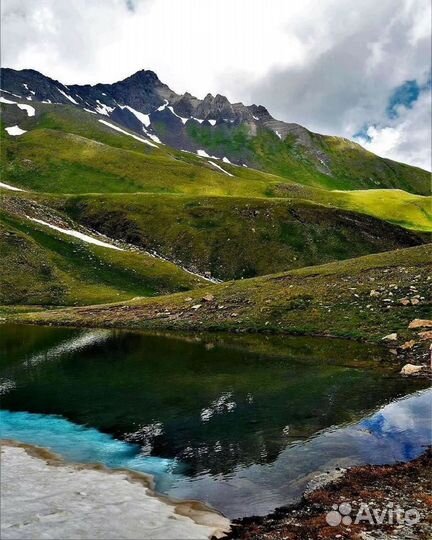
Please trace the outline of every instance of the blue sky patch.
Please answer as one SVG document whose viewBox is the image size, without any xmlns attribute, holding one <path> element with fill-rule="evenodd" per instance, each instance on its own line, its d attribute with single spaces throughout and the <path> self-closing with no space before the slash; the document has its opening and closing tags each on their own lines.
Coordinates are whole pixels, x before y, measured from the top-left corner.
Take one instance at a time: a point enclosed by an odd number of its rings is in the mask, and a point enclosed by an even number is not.
<svg viewBox="0 0 432 540">
<path fill-rule="evenodd" d="M 385 111 L 386 115 L 389 120 L 396 120 L 399 116 L 399 107 L 402 106 L 410 110 L 419 97 L 421 93 L 430 89 L 432 85 L 432 76 L 429 76 L 428 80 L 423 84 L 419 84 L 416 79 L 406 81 L 397 87 L 395 87 L 389 99 Z M 368 129 L 372 126 L 376 126 L 376 124 L 372 124 L 365 123 L 359 130 L 351 136 L 355 139 L 360 139 L 367 142 L 372 142 L 372 138 L 368 134 Z"/>
<path fill-rule="evenodd" d="M 419 85 L 416 80 L 405 81 L 400 87 L 396 87 L 393 93 L 390 97 L 386 110 L 387 116 L 391 119 L 397 118 L 399 116 L 398 107 L 403 106 L 407 108 L 412 108 L 413 104 L 418 98 L 422 89 Z"/>
<path fill-rule="evenodd" d="M 364 124 L 357 132 L 353 134 L 353 138 L 357 139 L 361 139 L 364 141 L 371 142 L 372 138 L 368 135 L 368 130 L 371 125 L 369 124 Z"/>
</svg>

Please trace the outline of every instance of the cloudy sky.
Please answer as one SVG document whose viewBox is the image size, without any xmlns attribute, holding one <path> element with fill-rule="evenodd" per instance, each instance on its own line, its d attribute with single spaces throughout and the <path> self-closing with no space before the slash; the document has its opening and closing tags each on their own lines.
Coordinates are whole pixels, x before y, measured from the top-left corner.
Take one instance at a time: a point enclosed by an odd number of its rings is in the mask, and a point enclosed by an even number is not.
<svg viewBox="0 0 432 540">
<path fill-rule="evenodd" d="M 226 94 L 230 100 L 265 105 L 276 118 L 292 122 L 297 122 L 315 131 L 344 136 L 356 140 L 379 155 L 431 169 L 431 7 L 429 0 L 215 0 L 2 0 L 2 65 L 18 69 L 33 68 L 65 83 L 113 82 L 144 68 L 156 71 L 160 79 L 178 92 L 189 91 L 201 98 L 208 92 Z"/>
</svg>

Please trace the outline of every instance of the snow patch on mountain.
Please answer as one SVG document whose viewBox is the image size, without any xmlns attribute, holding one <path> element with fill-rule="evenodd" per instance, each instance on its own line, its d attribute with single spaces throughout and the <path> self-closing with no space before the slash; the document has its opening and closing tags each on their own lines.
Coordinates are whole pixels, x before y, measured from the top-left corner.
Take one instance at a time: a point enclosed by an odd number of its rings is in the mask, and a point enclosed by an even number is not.
<svg viewBox="0 0 432 540">
<path fill-rule="evenodd" d="M 5 129 L 9 135 L 14 136 L 19 136 L 27 132 L 26 130 L 22 130 L 18 125 L 13 125 L 15 126 L 7 127 Z"/>
<path fill-rule="evenodd" d="M 27 114 L 29 117 L 34 116 L 35 116 L 35 108 L 32 106 L 27 104 L 23 104 L 15 102 L 16 101 L 9 100 L 1 96 L 0 99 L 0 103 L 8 104 L 11 105 L 15 105 L 22 110 L 25 110 Z"/>
<path fill-rule="evenodd" d="M 67 99 L 72 103 L 76 105 L 80 105 L 79 104 L 76 100 L 59 88 L 56 89 Z"/>
<path fill-rule="evenodd" d="M 212 164 L 211 165 L 227 175 L 233 177 L 234 175 L 225 170 L 217 164 L 209 160 L 208 163 Z"/>
<path fill-rule="evenodd" d="M 17 105 L 18 104 L 14 101 L 9 100 L 5 98 L 2 95 L 0 98 L 0 103 L 9 104 L 13 104 Z"/>
<path fill-rule="evenodd" d="M 0 92 L 3 92 L 14 96 L 15 97 L 22 99 L 22 96 L 20 95 L 15 94 L 7 90 L 1 89 L 0 87 Z"/>
<path fill-rule="evenodd" d="M 165 100 L 165 103 L 157 108 L 156 111 L 161 112 L 169 105 L 169 101 L 167 100 Z"/>
<path fill-rule="evenodd" d="M 145 127 L 149 127 L 151 122 L 150 120 L 150 116 L 146 114 L 142 113 L 127 105 L 123 106 L 120 106 L 121 109 L 126 109 L 136 116 L 136 117 Z"/>
<path fill-rule="evenodd" d="M 99 246 L 121 251 L 125 251 L 123 249 L 111 244 L 107 243 L 75 230 L 62 228 L 40 219 L 27 216 L 26 217 L 30 220 L 45 226 L 69 236 L 71 236 L 81 240 L 87 243 L 93 244 Z"/>
<path fill-rule="evenodd" d="M 182 121 L 183 125 L 190 119 L 188 118 L 182 117 L 175 112 L 172 106 L 168 106 L 167 108 L 171 111 L 171 113 Z"/>
<path fill-rule="evenodd" d="M 18 102 L 17 106 L 22 110 L 24 110 L 26 111 L 28 116 L 30 117 L 35 116 L 35 109 L 33 106 L 25 104 L 19 104 Z"/>
<path fill-rule="evenodd" d="M 96 112 L 103 115 L 110 116 L 110 113 L 115 109 L 111 107 L 110 107 L 105 104 L 103 104 L 100 100 L 96 100 L 96 101 L 98 104 L 98 106 L 96 108 Z"/>
<path fill-rule="evenodd" d="M 6 183 L 0 182 L 0 188 L 6 189 L 14 191 L 21 191 L 21 192 L 25 191 L 25 190 L 18 188 Z"/>
<path fill-rule="evenodd" d="M 149 137 L 155 142 L 159 144 L 163 144 L 159 137 L 151 133 L 147 132 L 147 136 Z"/>
<path fill-rule="evenodd" d="M 117 126 L 106 121 L 100 119 L 99 122 L 121 133 L 129 136 L 135 139 L 152 147 L 157 148 L 158 148 L 157 145 L 156 145 L 151 142 L 147 140 L 132 134 L 122 129 Z"/>
<path fill-rule="evenodd" d="M 22 86 L 29 92 L 33 95 L 34 95 L 36 94 L 37 93 L 29 88 L 27 83 L 23 83 Z"/>
</svg>

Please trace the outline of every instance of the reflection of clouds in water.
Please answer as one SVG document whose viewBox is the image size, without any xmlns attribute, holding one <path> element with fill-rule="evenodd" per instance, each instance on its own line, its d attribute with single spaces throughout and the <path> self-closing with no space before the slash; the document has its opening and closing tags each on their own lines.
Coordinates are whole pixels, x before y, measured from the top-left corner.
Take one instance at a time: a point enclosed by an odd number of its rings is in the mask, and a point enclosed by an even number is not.
<svg viewBox="0 0 432 540">
<path fill-rule="evenodd" d="M 63 354 L 80 351 L 88 346 L 103 342 L 111 335 L 111 331 L 107 330 L 98 330 L 94 331 L 87 331 L 80 335 L 64 342 L 52 348 L 47 351 L 33 356 L 24 362 L 27 364 L 36 365 L 44 361 L 54 359 Z"/>
<path fill-rule="evenodd" d="M 387 406 L 381 411 L 372 416 L 372 417 L 360 422 L 359 426 L 367 428 L 370 432 L 380 436 L 384 436 L 388 434 L 392 434 L 396 432 L 400 433 L 415 428 L 415 419 L 412 415 L 411 409 L 403 409 L 400 407 L 400 403 L 394 403 Z"/>
<path fill-rule="evenodd" d="M 388 405 L 372 416 L 364 420 L 358 424 L 358 429 L 367 429 L 373 439 L 372 444 L 379 445 L 385 444 L 389 451 L 392 450 L 395 459 L 407 460 L 412 459 L 418 455 L 418 445 L 416 439 L 416 434 L 421 429 L 425 436 L 425 444 L 432 444 L 432 424 L 431 393 L 430 389 L 417 394 L 416 399 L 404 398 Z"/>
<path fill-rule="evenodd" d="M 426 445 L 431 444 L 431 403 L 432 390 L 428 389 L 406 397 L 390 404 L 358 423 L 340 428 L 334 427 L 320 432 L 305 441 L 289 445 L 279 455 L 273 463 L 260 464 L 256 463 L 250 466 L 238 467 L 228 477 L 212 476 L 206 473 L 191 480 L 183 478 L 168 491 L 171 496 L 181 498 L 197 498 L 207 501 L 230 517 L 267 514 L 283 504 L 288 504 L 299 498 L 304 491 L 308 483 L 316 474 L 337 468 L 369 463 L 374 464 L 391 463 L 413 459 L 421 453 Z"/>
<path fill-rule="evenodd" d="M 231 392 L 222 393 L 220 397 L 212 402 L 208 408 L 202 409 L 200 414 L 202 422 L 206 422 L 210 420 L 214 415 L 218 414 L 222 414 L 226 412 L 231 412 L 235 409 L 237 405 L 235 401 L 231 399 L 234 393 Z"/>
<path fill-rule="evenodd" d="M 123 437 L 126 441 L 139 443 L 141 446 L 141 455 L 148 455 L 152 453 L 153 447 L 153 442 L 155 437 L 162 435 L 164 431 L 163 427 L 163 423 L 159 422 L 153 422 L 153 423 L 141 426 L 134 432 L 126 433 Z"/>
<path fill-rule="evenodd" d="M 16 383 L 12 380 L 7 378 L 4 378 L 0 379 L 0 395 L 3 395 L 16 388 Z"/>
</svg>

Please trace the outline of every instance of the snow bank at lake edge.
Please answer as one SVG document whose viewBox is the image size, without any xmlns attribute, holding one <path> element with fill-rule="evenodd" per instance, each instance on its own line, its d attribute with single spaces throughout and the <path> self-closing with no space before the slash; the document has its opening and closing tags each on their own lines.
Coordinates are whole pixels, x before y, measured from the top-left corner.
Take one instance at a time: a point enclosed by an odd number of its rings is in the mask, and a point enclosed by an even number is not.
<svg viewBox="0 0 432 540">
<path fill-rule="evenodd" d="M 110 470 L 100 466 L 70 464 L 44 449 L 9 441 L 1 441 L 2 449 L 2 535 L 3 539 L 75 537 L 73 538 L 177 539 L 222 537 L 229 529 L 230 521 L 198 501 L 177 501 L 158 495 L 151 491 L 152 479 L 148 476 L 123 470 Z"/>
</svg>

